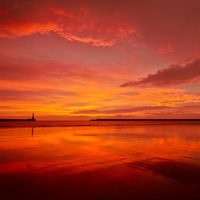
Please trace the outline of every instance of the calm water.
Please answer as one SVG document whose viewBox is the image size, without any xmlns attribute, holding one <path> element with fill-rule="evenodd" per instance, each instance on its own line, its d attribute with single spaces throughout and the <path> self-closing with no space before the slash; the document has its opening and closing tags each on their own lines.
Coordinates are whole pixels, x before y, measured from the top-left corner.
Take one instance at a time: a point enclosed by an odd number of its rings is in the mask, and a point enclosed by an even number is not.
<svg viewBox="0 0 200 200">
<path fill-rule="evenodd" d="M 20 199 L 24 200 L 41 199 L 68 199 L 72 200 L 81 199 L 134 199 L 138 200 L 149 199 L 199 199 L 200 195 L 200 122 L 86 122 L 82 121 L 78 122 L 0 122 L 0 191 L 1 199 Z"/>
</svg>

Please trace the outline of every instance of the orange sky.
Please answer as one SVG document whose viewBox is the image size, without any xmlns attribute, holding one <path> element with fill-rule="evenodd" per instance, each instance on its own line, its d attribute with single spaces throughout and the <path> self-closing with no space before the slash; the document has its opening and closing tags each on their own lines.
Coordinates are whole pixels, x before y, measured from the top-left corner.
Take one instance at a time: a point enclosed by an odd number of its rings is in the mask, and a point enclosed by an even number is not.
<svg viewBox="0 0 200 200">
<path fill-rule="evenodd" d="M 12 0 L 3 0 L 0 4 L 0 118 L 11 117 L 29 117 L 33 111 L 38 120 L 49 119 L 86 119 L 100 117 L 151 118 L 200 118 L 200 11 L 200 0 L 171 0 L 167 1 L 161 0 L 142 0 L 138 1 L 132 0 L 117 1 L 105 0 L 98 1 L 82 0 L 65 1 L 59 0 L 40 1 Z"/>
</svg>

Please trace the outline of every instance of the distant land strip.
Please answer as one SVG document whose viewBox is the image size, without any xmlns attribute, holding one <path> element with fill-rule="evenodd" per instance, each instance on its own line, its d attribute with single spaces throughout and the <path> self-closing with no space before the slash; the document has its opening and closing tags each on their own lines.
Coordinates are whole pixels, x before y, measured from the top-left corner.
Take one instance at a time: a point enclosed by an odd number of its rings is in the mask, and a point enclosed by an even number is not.
<svg viewBox="0 0 200 200">
<path fill-rule="evenodd" d="M 36 119 L 35 119 L 29 118 L 31 119 L 0 119 L 0 122 L 12 122 L 25 121 L 36 121 Z"/>
<path fill-rule="evenodd" d="M 111 119 L 107 118 L 102 118 L 100 119 L 90 119 L 90 121 L 200 121 L 200 119 L 194 118 L 196 119 L 119 119 L 109 118 Z"/>
</svg>

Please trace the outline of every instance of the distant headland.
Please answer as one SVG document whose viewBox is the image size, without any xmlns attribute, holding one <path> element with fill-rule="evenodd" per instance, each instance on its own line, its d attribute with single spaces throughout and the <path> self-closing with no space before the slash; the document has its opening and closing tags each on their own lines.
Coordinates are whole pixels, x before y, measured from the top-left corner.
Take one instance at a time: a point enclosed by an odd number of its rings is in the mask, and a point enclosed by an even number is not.
<svg viewBox="0 0 200 200">
<path fill-rule="evenodd" d="M 140 119 L 142 118 L 138 119 L 129 119 L 129 118 L 127 119 L 123 118 L 119 119 L 115 118 L 117 119 L 113 118 L 99 118 L 95 119 L 90 119 L 90 121 L 200 121 L 200 119 L 195 118 L 197 119 L 168 119 L 170 118 L 165 119 L 161 118 L 155 119 L 147 119 L 149 118 Z"/>
<path fill-rule="evenodd" d="M 35 117 L 34 116 L 34 112 L 32 115 L 32 118 L 24 119 L 12 119 L 6 118 L 8 119 L 1 119 L 0 117 L 0 122 L 5 122 L 14 121 L 18 122 L 16 121 L 36 121 Z"/>
</svg>

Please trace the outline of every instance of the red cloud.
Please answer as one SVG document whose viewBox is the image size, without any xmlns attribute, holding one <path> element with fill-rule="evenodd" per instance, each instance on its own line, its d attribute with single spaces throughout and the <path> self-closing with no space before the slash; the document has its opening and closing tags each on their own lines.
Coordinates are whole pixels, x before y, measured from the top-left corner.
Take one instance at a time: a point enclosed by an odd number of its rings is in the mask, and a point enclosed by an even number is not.
<svg viewBox="0 0 200 200">
<path fill-rule="evenodd" d="M 136 28 L 126 22 L 119 20 L 116 15 L 113 18 L 112 14 L 103 17 L 99 17 L 99 16 L 88 9 L 81 7 L 75 11 L 71 11 L 64 9 L 52 7 L 48 7 L 43 10 L 38 10 L 28 13 L 24 9 L 20 8 L 16 8 L 16 10 L 11 10 L 9 14 L 4 19 L 0 20 L 1 29 L 0 30 L 0 37 L 12 38 L 30 35 L 37 33 L 44 34 L 48 34 L 52 32 L 56 33 L 62 37 L 70 41 L 76 41 L 85 43 L 90 44 L 94 46 L 112 46 L 120 41 L 133 43 L 134 39 L 140 35 Z"/>
<path fill-rule="evenodd" d="M 0 14 L 7 15 L 8 15 L 8 12 L 5 10 L 1 8 L 0 9 Z"/>
<path fill-rule="evenodd" d="M 168 86 L 184 84 L 191 83 L 195 83 L 200 82 L 200 60 L 195 60 L 194 62 L 186 64 L 185 66 L 182 66 L 178 64 L 177 65 L 173 65 L 167 68 L 160 70 L 159 70 L 154 74 L 150 74 L 146 77 L 145 77 L 138 81 L 132 82 L 127 82 L 121 85 L 121 87 L 134 86 L 160 86 Z"/>
<path fill-rule="evenodd" d="M 113 65 L 104 63 L 104 67 L 99 68 L 99 65 L 93 65 L 86 63 L 75 64 L 68 62 L 63 62 L 56 60 L 52 60 L 36 59 L 27 57 L 7 56 L 3 54 L 0 54 L 0 80 L 13 81 L 21 81 L 19 82 L 28 81 L 46 81 L 50 82 L 54 81 L 59 80 L 59 82 L 66 81 L 72 81 L 76 80 L 81 81 L 81 80 L 86 81 L 90 81 L 94 82 L 99 81 L 99 82 L 108 81 L 114 79 L 123 80 L 129 73 L 128 69 L 124 70 L 126 68 L 122 65 Z M 118 71 L 123 71 L 119 74 Z"/>
<path fill-rule="evenodd" d="M 164 54 L 169 53 L 174 51 L 174 49 L 172 45 L 172 44 L 169 43 L 169 44 L 164 45 L 160 47 L 157 53 L 160 54 Z"/>
<path fill-rule="evenodd" d="M 1 102 L 6 101 L 12 101 L 19 100 L 24 101 L 22 100 L 31 101 L 35 101 L 37 100 L 41 102 L 41 98 L 46 100 L 46 99 L 51 98 L 55 98 L 58 96 L 73 96 L 77 95 L 76 93 L 71 91 L 67 91 L 56 89 L 49 89 L 47 88 L 43 89 L 39 89 L 39 88 L 36 90 L 20 90 L 14 89 L 16 90 L 10 90 L 0 89 L 0 96 Z M 49 100 L 49 102 L 52 102 L 50 99 Z"/>
</svg>

